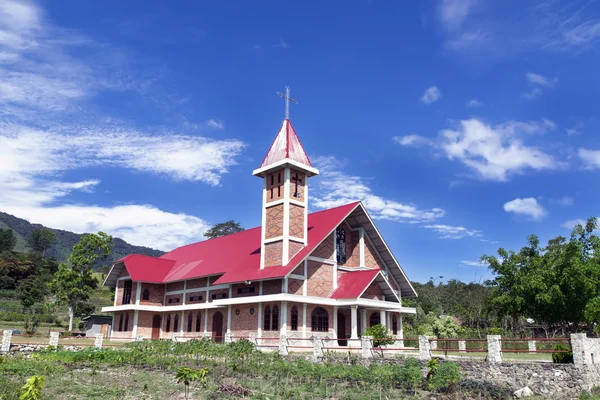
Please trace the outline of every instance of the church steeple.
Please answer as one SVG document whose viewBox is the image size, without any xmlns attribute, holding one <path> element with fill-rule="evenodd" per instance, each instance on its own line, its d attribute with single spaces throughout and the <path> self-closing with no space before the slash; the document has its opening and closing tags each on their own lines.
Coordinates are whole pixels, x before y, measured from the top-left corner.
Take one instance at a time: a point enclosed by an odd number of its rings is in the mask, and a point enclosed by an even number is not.
<svg viewBox="0 0 600 400">
<path fill-rule="evenodd" d="M 308 178 L 316 175 L 320 172 L 313 167 L 290 121 L 286 118 L 283 124 L 259 168 L 253 171 L 253 175 L 263 178 L 263 202 L 261 256 L 261 268 L 286 265 L 289 261 L 307 243 L 307 232 Z"/>
</svg>

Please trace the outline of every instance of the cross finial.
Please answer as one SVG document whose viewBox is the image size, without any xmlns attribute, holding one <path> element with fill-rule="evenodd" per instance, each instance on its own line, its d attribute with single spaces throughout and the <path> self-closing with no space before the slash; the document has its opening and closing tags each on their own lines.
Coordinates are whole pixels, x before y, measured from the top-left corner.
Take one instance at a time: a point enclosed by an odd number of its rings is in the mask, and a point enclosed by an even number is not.
<svg viewBox="0 0 600 400">
<path fill-rule="evenodd" d="M 285 94 L 280 93 L 282 92 L 277 92 L 278 95 L 284 99 L 285 99 L 285 119 L 289 119 L 289 105 L 290 101 L 298 105 L 298 101 L 290 97 L 290 89 L 287 85 L 285 88 Z"/>
</svg>

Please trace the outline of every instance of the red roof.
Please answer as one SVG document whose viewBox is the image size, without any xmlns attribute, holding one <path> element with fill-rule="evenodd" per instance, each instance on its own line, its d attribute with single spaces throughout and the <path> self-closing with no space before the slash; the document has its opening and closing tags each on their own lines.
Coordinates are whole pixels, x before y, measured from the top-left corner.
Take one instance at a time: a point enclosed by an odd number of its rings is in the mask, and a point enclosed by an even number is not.
<svg viewBox="0 0 600 400">
<path fill-rule="evenodd" d="M 380 271 L 377 268 L 372 270 L 349 271 L 342 275 L 338 281 L 338 286 L 329 297 L 333 299 L 341 299 L 358 298 L 371 283 Z"/>
<path fill-rule="evenodd" d="M 314 213 L 308 214 L 308 236 L 307 245 L 295 255 L 286 266 L 276 266 L 260 269 L 261 228 L 259 227 L 233 234 L 180 247 L 158 258 L 138 255 L 130 255 L 122 259 L 132 279 L 140 281 L 162 283 L 191 279 L 205 276 L 222 275 L 213 284 L 223 284 L 283 277 L 291 271 L 323 241 L 360 203 L 356 202 L 350 204 Z"/>
<path fill-rule="evenodd" d="M 261 168 L 274 164 L 285 159 L 289 159 L 311 167 L 313 167 L 289 119 L 285 119 L 279 132 L 272 144 L 260 167 Z"/>
</svg>

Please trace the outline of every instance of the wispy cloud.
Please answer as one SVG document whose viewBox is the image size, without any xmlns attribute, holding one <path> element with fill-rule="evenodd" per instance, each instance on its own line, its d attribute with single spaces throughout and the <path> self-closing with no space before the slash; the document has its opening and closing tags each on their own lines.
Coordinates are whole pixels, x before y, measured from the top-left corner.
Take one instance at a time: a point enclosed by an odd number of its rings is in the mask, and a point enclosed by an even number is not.
<svg viewBox="0 0 600 400">
<path fill-rule="evenodd" d="M 481 261 L 477 261 L 463 260 L 459 262 L 464 266 L 475 267 L 483 267 L 487 268 L 489 265 L 488 263 Z"/>
<path fill-rule="evenodd" d="M 467 101 L 466 106 L 470 108 L 474 108 L 482 106 L 482 104 L 478 99 L 474 98 L 475 99 L 469 99 L 471 100 Z"/>
<path fill-rule="evenodd" d="M 578 155 L 583 162 L 585 168 L 590 169 L 600 169 L 600 150 L 595 150 L 583 148 L 578 148 Z"/>
<path fill-rule="evenodd" d="M 291 48 L 291 44 L 287 42 L 282 38 L 280 38 L 279 45 L 281 47 L 285 49 L 287 49 Z"/>
<path fill-rule="evenodd" d="M 440 234 L 440 238 L 445 239 L 461 239 L 465 237 L 474 237 L 481 236 L 481 231 L 476 230 L 468 229 L 462 226 L 455 226 L 439 224 L 434 224 L 432 225 L 424 225 L 423 228 L 431 229 Z"/>
<path fill-rule="evenodd" d="M 318 157 L 312 161 L 320 170 L 321 176 L 312 204 L 319 208 L 329 208 L 353 202 L 358 200 L 362 201 L 374 218 L 411 223 L 431 222 L 444 216 L 445 212 L 442 208 L 434 208 L 424 209 L 412 204 L 403 203 L 376 195 L 369 185 L 368 179 L 358 176 L 352 176 L 342 172 L 342 163 L 334 157 Z"/>
<path fill-rule="evenodd" d="M 539 220 L 547 215 L 547 211 L 539 204 L 535 198 L 517 198 L 505 203 L 503 207 L 506 212 L 511 213 L 522 215 L 529 217 L 535 220 Z"/>
<path fill-rule="evenodd" d="M 441 96 L 441 92 L 439 88 L 436 86 L 430 86 L 432 87 L 427 88 L 422 96 L 421 95 L 420 102 L 421 102 L 425 104 L 431 104 L 439 100 Z"/>
<path fill-rule="evenodd" d="M 575 226 L 579 224 L 580 225 L 585 226 L 586 222 L 586 220 L 582 219 L 571 219 L 573 220 L 568 220 L 562 223 L 561 226 L 562 227 L 565 229 L 571 230 L 574 229 Z"/>
<path fill-rule="evenodd" d="M 555 87 L 554 86 L 558 80 L 558 78 L 549 78 L 544 76 L 540 74 L 528 72 L 526 75 L 527 81 L 532 84 L 543 86 L 549 88 Z"/>
<path fill-rule="evenodd" d="M 524 143 L 525 139 L 532 134 L 545 132 L 556 128 L 556 124 L 548 120 L 523 122 L 519 121 L 511 121 L 493 126 L 477 119 L 461 120 L 456 128 L 443 130 L 435 142 L 425 138 L 411 137 L 394 141 L 405 146 L 419 144 L 430 144 L 433 148 L 446 154 L 448 160 L 457 160 L 474 172 L 478 178 L 486 180 L 507 181 L 511 176 L 524 173 L 529 170 L 539 171 L 560 168 L 563 164 L 539 148 Z"/>
<path fill-rule="evenodd" d="M 208 126 L 208 127 L 221 130 L 224 129 L 224 123 L 221 121 L 219 121 L 214 119 L 210 119 L 206 122 L 206 126 Z"/>
<path fill-rule="evenodd" d="M 412 135 L 398 136 L 393 137 L 393 140 L 397 143 L 403 146 L 412 146 L 416 147 L 422 145 L 428 145 L 432 142 L 428 139 L 418 135 L 410 134 Z"/>
<path fill-rule="evenodd" d="M 438 11 L 438 18 L 446 30 L 450 31 L 454 31 L 460 28 L 478 2 L 477 0 L 441 0 L 438 6 L 437 13 Z"/>
<path fill-rule="evenodd" d="M 497 244 L 500 242 L 498 241 L 491 240 L 485 239 L 480 239 L 481 242 L 486 243 L 493 244 Z"/>
</svg>

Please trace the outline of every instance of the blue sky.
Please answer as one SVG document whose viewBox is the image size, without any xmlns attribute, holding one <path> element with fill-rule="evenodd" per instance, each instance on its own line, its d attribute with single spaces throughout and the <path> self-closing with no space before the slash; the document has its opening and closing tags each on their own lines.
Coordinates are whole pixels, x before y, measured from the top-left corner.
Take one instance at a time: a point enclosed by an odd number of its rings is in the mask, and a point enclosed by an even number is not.
<svg viewBox="0 0 600 400">
<path fill-rule="evenodd" d="M 77 232 L 103 230 L 128 241 L 165 250 L 202 239 L 202 232 L 214 223 L 234 218 L 248 228 L 260 224 L 261 182 L 250 174 L 260 163 L 283 120 L 284 104 L 274 93 L 289 84 L 300 105 L 292 105 L 291 120 L 320 175 L 309 182 L 312 211 L 362 199 L 411 280 L 426 281 L 431 275 L 477 282 L 491 276 L 477 261 L 481 255 L 494 253 L 499 246 L 517 250 L 533 232 L 545 241 L 560 234 L 568 236 L 575 221 L 599 215 L 597 198 L 600 164 L 598 105 L 600 101 L 600 3 L 592 1 L 524 1 L 442 0 L 418 2 L 177 2 L 177 6 L 148 1 L 106 2 L 54 1 L 41 3 L 7 0 L 0 3 L 0 210 L 40 223 Z"/>
</svg>

